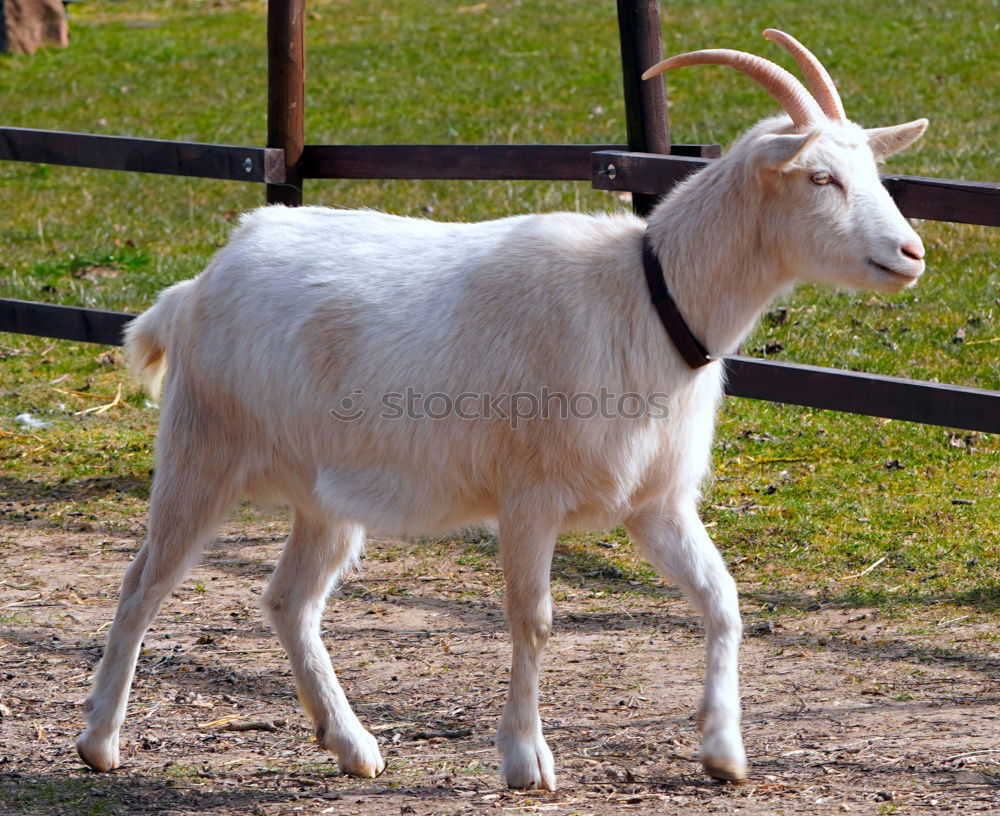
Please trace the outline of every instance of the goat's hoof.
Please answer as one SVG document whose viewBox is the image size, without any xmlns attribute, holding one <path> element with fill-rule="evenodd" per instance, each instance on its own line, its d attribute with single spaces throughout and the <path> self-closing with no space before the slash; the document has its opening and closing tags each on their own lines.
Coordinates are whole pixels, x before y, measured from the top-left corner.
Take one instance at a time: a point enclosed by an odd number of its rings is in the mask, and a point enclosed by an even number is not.
<svg viewBox="0 0 1000 816">
<path fill-rule="evenodd" d="M 718 728 L 704 734 L 701 749 L 701 759 L 704 770 L 709 776 L 722 781 L 738 784 L 747 781 L 748 767 L 744 748 L 737 725 L 727 728 Z"/>
<path fill-rule="evenodd" d="M 710 758 L 703 758 L 702 762 L 705 772 L 715 779 L 735 784 L 741 784 L 747 781 L 748 775 L 748 769 L 745 761 L 733 761 L 717 760 Z"/>
<path fill-rule="evenodd" d="M 113 739 L 105 739 L 89 736 L 86 730 L 78 739 L 76 743 L 77 752 L 84 763 L 93 770 L 99 772 L 108 772 L 120 766 L 120 758 L 117 734 Z"/>
<path fill-rule="evenodd" d="M 717 734 L 713 736 L 709 736 L 703 741 L 701 759 L 704 770 L 710 776 L 716 779 L 736 784 L 744 783 L 747 779 L 748 769 L 746 757 L 741 741 L 738 736 L 732 736 L 727 737 L 723 734 Z"/>
<path fill-rule="evenodd" d="M 359 734 L 355 735 L 349 748 L 338 752 L 338 763 L 342 772 L 351 775 L 366 778 L 374 778 L 380 775 L 385 769 L 385 763 L 383 759 L 375 737 L 363 729 Z"/>
<path fill-rule="evenodd" d="M 553 756 L 543 738 L 539 737 L 535 740 L 516 743 L 506 750 L 503 756 L 500 772 L 507 787 L 514 789 L 538 789 L 556 791 L 556 782 Z"/>
</svg>

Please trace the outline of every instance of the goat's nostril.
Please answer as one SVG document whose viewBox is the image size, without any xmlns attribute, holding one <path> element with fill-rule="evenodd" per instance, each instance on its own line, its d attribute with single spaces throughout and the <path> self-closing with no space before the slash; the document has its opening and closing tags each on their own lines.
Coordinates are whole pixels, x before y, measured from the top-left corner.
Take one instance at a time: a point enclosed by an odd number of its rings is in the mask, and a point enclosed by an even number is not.
<svg viewBox="0 0 1000 816">
<path fill-rule="evenodd" d="M 921 243 L 909 243 L 901 246 L 900 250 L 904 256 L 916 261 L 922 261 L 924 258 L 924 249 Z"/>
</svg>

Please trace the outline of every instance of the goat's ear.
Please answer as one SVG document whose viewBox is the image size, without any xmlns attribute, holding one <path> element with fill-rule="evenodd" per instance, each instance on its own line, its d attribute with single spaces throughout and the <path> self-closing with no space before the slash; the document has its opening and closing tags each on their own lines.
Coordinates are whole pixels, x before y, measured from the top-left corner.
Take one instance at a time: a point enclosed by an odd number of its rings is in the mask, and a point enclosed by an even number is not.
<svg viewBox="0 0 1000 816">
<path fill-rule="evenodd" d="M 909 146 L 922 136 L 928 125 L 928 119 L 922 118 L 907 123 L 886 127 L 869 129 L 865 131 L 869 145 L 876 160 L 881 160 Z"/>
<path fill-rule="evenodd" d="M 758 167 L 762 169 L 782 170 L 790 164 L 820 136 L 820 131 L 816 130 L 805 134 L 771 134 L 763 136 L 759 141 L 756 156 Z"/>
</svg>

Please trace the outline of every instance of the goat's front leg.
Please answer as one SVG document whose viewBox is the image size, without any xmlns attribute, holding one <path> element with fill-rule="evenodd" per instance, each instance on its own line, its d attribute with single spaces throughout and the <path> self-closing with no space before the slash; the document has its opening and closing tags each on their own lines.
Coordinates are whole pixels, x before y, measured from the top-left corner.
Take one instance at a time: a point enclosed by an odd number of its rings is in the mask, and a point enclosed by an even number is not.
<svg viewBox="0 0 1000 816">
<path fill-rule="evenodd" d="M 550 588 L 550 572 L 557 530 L 555 524 L 542 523 L 537 518 L 501 517 L 499 541 L 501 563 L 507 586 L 507 615 L 512 641 L 512 664 L 507 700 L 497 735 L 497 746 L 501 756 L 501 776 L 510 788 L 537 788 L 556 790 L 553 756 L 544 738 L 538 708 L 538 683 L 542 653 L 550 635 L 552 615 Z"/>
<path fill-rule="evenodd" d="M 693 500 L 662 503 L 655 507 L 645 508 L 630 519 L 626 525 L 636 545 L 658 571 L 677 584 L 704 618 L 707 638 L 706 674 L 703 701 L 698 717 L 702 738 L 701 758 L 705 770 L 710 776 L 726 781 L 741 782 L 747 778 L 747 762 L 740 732 L 740 707 L 738 687 L 738 649 L 742 631 L 736 586 L 722 558 L 697 515 Z"/>
</svg>

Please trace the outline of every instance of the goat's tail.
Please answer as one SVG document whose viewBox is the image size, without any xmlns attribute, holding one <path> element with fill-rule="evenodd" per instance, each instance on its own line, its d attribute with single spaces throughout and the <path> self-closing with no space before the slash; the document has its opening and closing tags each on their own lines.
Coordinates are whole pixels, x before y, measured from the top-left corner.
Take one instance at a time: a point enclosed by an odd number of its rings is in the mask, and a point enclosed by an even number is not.
<svg viewBox="0 0 1000 816">
<path fill-rule="evenodd" d="M 140 379 L 154 400 L 159 398 L 167 363 L 166 354 L 178 308 L 186 298 L 193 280 L 187 280 L 176 284 L 163 291 L 154 305 L 129 323 L 125 331 L 124 353 L 128 366 L 133 375 Z"/>
</svg>

